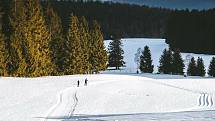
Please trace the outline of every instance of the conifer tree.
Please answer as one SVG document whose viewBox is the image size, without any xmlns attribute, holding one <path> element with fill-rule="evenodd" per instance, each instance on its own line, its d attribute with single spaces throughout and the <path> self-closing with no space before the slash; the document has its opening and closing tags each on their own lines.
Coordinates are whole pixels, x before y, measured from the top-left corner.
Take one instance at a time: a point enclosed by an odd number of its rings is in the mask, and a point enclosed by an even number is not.
<svg viewBox="0 0 215 121">
<path fill-rule="evenodd" d="M 188 66 L 187 73 L 187 75 L 192 76 L 196 76 L 197 74 L 197 67 L 196 62 L 194 58 L 195 57 L 192 57 L 190 62 Z"/>
<path fill-rule="evenodd" d="M 2 28 L 2 32 L 4 36 L 5 40 L 5 46 L 7 53 L 7 59 L 5 63 L 6 63 L 6 67 L 7 69 L 8 75 L 12 76 L 13 75 L 12 73 L 16 70 L 18 66 L 17 62 L 19 62 L 16 56 L 13 55 L 17 55 L 17 52 L 16 54 L 13 48 L 12 50 L 11 44 L 11 40 L 10 38 L 12 29 L 10 28 L 12 28 L 10 24 L 10 18 L 12 15 L 14 7 L 15 9 L 14 4 L 14 0 L 1 0 L 0 2 L 0 6 L 2 9 L 2 11 L 0 13 L 2 16 L 2 17 L 0 21 L 2 26 L 0 28 Z"/>
<path fill-rule="evenodd" d="M 72 15 L 71 17 L 71 21 L 67 37 L 68 39 L 69 47 L 69 51 L 68 66 L 67 71 L 66 69 L 67 74 L 80 74 L 84 73 L 83 66 L 83 59 L 84 57 L 83 52 L 81 48 L 80 35 L 78 26 L 79 24 L 78 18 L 76 16 Z"/>
<path fill-rule="evenodd" d="M 91 53 L 90 51 L 90 58 L 89 58 L 91 65 L 91 72 L 94 71 L 97 73 L 100 71 L 105 70 L 107 67 L 108 60 L 107 51 L 105 50 L 104 43 L 103 34 L 102 34 L 100 26 L 97 21 L 93 21 L 93 26 L 90 33 L 91 37 L 90 46 Z"/>
<path fill-rule="evenodd" d="M 172 58 L 173 56 L 172 60 L 173 58 L 172 63 L 172 73 L 175 74 L 184 74 L 183 69 L 184 71 L 185 64 L 184 66 L 183 59 L 182 58 L 179 50 L 175 50 L 173 53 Z"/>
<path fill-rule="evenodd" d="M 123 56 L 124 52 L 122 48 L 123 44 L 122 46 L 122 43 L 120 39 L 116 39 L 116 38 L 114 39 L 110 42 L 108 47 L 109 59 L 109 65 L 107 66 L 111 67 L 115 67 L 117 71 L 118 69 L 119 71 L 119 67 L 123 67 L 125 63 L 123 60 L 124 57 Z"/>
<path fill-rule="evenodd" d="M 66 67 L 65 68 L 66 55 L 67 57 L 66 48 L 66 42 L 64 38 L 63 37 L 63 33 L 61 20 L 57 13 L 55 12 L 51 6 L 50 0 L 49 2 L 48 0 L 45 10 L 45 14 L 46 24 L 49 31 L 51 35 L 51 40 L 49 44 L 51 52 L 52 62 L 54 62 L 56 67 L 57 74 L 59 75 L 59 74 L 64 72 Z"/>
<path fill-rule="evenodd" d="M 82 62 L 83 60 L 83 67 L 84 73 L 89 73 L 91 65 L 89 60 L 90 48 L 89 46 L 90 42 L 90 36 L 88 23 L 85 17 L 83 15 L 80 19 L 79 26 L 80 40 L 81 48 L 83 52 L 83 57 L 84 55 Z"/>
<path fill-rule="evenodd" d="M 8 76 L 7 67 L 6 63 L 7 57 L 7 51 L 5 47 L 6 43 L 5 45 L 5 39 L 1 31 L 1 28 L 0 31 L 0 76 Z"/>
<path fill-rule="evenodd" d="M 22 1 L 16 2 L 18 1 L 14 1 L 14 7 L 12 11 L 11 19 L 10 24 L 12 28 L 11 31 L 12 32 L 11 35 L 10 40 L 11 38 L 10 49 L 10 59 L 12 59 L 10 65 L 12 65 L 13 68 L 9 69 L 10 73 L 10 75 L 15 76 L 28 76 L 29 73 L 27 71 L 28 64 L 25 62 L 29 59 L 27 53 L 28 51 L 26 38 L 24 37 L 26 28 L 27 22 L 26 10 L 25 9 L 24 2 Z"/>
<path fill-rule="evenodd" d="M 160 73 L 169 74 L 172 72 L 172 52 L 169 50 L 164 49 L 163 53 L 160 58 L 159 62 L 160 64 L 158 70 Z"/>
<path fill-rule="evenodd" d="M 197 62 L 197 76 L 205 76 L 206 72 L 203 60 L 202 58 L 198 57 Z"/>
<path fill-rule="evenodd" d="M 208 71 L 208 75 L 214 77 L 215 77 L 215 57 L 213 57 L 210 63 Z"/>
<path fill-rule="evenodd" d="M 54 66 L 51 62 L 51 58 L 49 46 L 50 40 L 50 34 L 47 29 L 45 24 L 45 20 L 43 16 L 41 11 L 41 7 L 38 0 L 29 0 L 27 1 L 18 1 L 16 5 L 16 11 L 18 12 L 15 12 L 16 16 L 14 18 L 11 22 L 12 25 L 14 30 L 13 29 L 12 40 L 12 46 L 14 50 L 14 53 L 17 53 L 20 62 L 15 73 L 19 76 L 31 76 L 35 77 L 40 76 L 45 76 L 52 75 L 54 72 Z"/>
<path fill-rule="evenodd" d="M 146 73 L 152 73 L 153 71 L 154 65 L 152 65 L 151 53 L 149 48 L 150 47 L 146 46 L 144 47 L 144 51 L 142 51 L 142 55 L 140 57 L 140 68 L 141 72 Z"/>
</svg>

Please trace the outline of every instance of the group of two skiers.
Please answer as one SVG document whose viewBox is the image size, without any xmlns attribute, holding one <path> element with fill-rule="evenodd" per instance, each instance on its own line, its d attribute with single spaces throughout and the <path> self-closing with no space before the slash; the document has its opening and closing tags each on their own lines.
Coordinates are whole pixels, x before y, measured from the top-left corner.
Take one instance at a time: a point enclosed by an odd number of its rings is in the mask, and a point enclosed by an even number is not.
<svg viewBox="0 0 215 121">
<path fill-rule="evenodd" d="M 87 77 L 84 82 L 84 86 L 87 86 L 87 81 L 88 83 Z M 77 83 L 77 87 L 81 86 L 80 85 L 80 81 L 78 79 Z"/>
</svg>

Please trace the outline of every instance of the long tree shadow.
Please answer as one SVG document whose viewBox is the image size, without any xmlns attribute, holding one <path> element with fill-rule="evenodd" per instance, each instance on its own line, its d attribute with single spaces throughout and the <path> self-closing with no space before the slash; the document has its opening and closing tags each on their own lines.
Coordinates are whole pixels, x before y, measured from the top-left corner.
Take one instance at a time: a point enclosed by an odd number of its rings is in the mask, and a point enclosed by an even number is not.
<svg viewBox="0 0 215 121">
<path fill-rule="evenodd" d="M 214 121 L 215 119 L 214 115 L 215 111 L 213 110 L 206 110 L 204 111 L 189 111 L 177 112 L 159 113 L 145 113 L 127 114 L 109 114 L 93 115 L 89 115 L 81 114 L 73 115 L 69 117 L 68 116 L 56 117 L 47 117 L 46 119 L 51 121 L 51 119 L 62 121 L 108 121 L 113 120 L 111 121 L 118 120 L 122 120 L 133 121 L 131 120 L 140 121 L 151 121 L 160 120 L 164 121 L 183 120 L 196 120 L 200 121 L 207 120 Z M 45 118 L 43 117 L 34 117 L 37 118 Z"/>
<path fill-rule="evenodd" d="M 69 116 L 71 117 L 65 116 L 58 116 L 54 117 L 56 116 L 48 117 L 44 118 L 46 117 L 34 117 L 37 118 L 51 119 L 49 120 L 54 119 L 56 120 L 56 119 L 60 121 L 107 121 L 109 120 L 101 119 L 99 118 L 107 118 L 111 117 L 112 118 L 116 117 L 129 116 L 142 115 L 142 113 L 138 114 L 106 114 L 96 115 L 92 115 L 80 114 Z"/>
</svg>

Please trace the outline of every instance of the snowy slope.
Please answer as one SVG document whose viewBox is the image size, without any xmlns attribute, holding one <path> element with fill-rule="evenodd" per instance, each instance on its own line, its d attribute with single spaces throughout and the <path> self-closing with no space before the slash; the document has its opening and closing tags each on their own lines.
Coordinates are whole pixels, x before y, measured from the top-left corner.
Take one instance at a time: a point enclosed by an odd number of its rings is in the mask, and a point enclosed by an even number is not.
<svg viewBox="0 0 215 121">
<path fill-rule="evenodd" d="M 134 61 L 135 56 L 135 52 L 136 54 L 138 48 L 140 48 L 144 49 L 144 46 L 148 45 L 151 51 L 154 68 L 154 72 L 155 74 L 158 70 L 159 63 L 159 59 L 164 49 L 167 48 L 168 50 L 168 44 L 165 43 L 165 39 L 156 39 L 138 38 L 124 38 L 126 39 L 122 39 L 124 54 L 124 61 L 126 62 L 126 66 L 124 71 L 121 72 L 126 73 L 135 73 L 137 67 Z M 212 58 L 214 55 L 195 54 L 193 54 L 195 53 L 182 53 L 182 57 L 184 60 L 186 66 L 184 70 L 185 73 L 188 64 L 187 57 L 188 55 L 194 57 L 196 60 L 198 57 L 202 57 L 203 58 L 206 69 L 207 71 L 210 62 Z M 108 48 L 108 46 L 111 40 L 106 40 L 105 43 L 106 48 Z"/>
<path fill-rule="evenodd" d="M 66 119 L 74 115 L 86 115 L 119 114 L 153 113 L 173 112 L 184 111 L 209 110 L 214 110 L 215 108 L 214 104 L 215 98 L 215 79 L 154 79 L 138 76 L 140 75 L 124 75 L 101 74 L 97 75 L 80 75 L 56 77 L 44 77 L 32 79 L 16 78 L 1 78 L 0 81 L 1 88 L 0 89 L 0 121 L 12 121 L 16 120 L 27 121 L 49 121 Z M 87 87 L 83 86 L 83 80 L 87 77 L 90 83 Z M 76 81 L 81 79 L 81 87 L 76 87 Z"/>
</svg>

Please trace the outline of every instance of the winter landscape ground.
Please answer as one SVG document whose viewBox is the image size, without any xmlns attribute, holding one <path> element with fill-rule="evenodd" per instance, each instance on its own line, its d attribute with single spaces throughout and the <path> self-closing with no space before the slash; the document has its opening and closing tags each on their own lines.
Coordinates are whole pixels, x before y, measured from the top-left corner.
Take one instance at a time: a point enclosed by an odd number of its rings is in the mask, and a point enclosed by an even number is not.
<svg viewBox="0 0 215 121">
<path fill-rule="evenodd" d="M 100 74 L 88 75 L 77 75 L 53 77 L 27 78 L 22 78 L 0 77 L 0 121 L 73 121 L 77 120 L 84 121 L 127 121 L 160 120 L 179 121 L 184 120 L 207 121 L 211 121 L 215 120 L 215 79 L 207 77 L 186 77 L 174 75 L 152 74 L 135 74 L 136 70 L 136 66 L 134 62 L 134 55 L 139 47 L 143 48 L 146 44 L 151 48 L 153 62 L 155 66 L 155 74 L 157 71 L 158 61 L 163 49 L 169 46 L 161 39 L 123 39 L 126 66 L 120 71 L 105 71 Z M 207 68 L 212 57 L 212 55 L 203 55 L 182 53 L 183 57 L 185 59 L 188 54 L 197 58 L 198 56 L 202 57 Z M 83 82 L 86 77 L 89 81 L 88 86 L 84 86 Z M 77 88 L 77 80 L 81 80 L 81 86 Z M 106 41 L 105 43 L 106 47 L 110 41 Z"/>
</svg>

